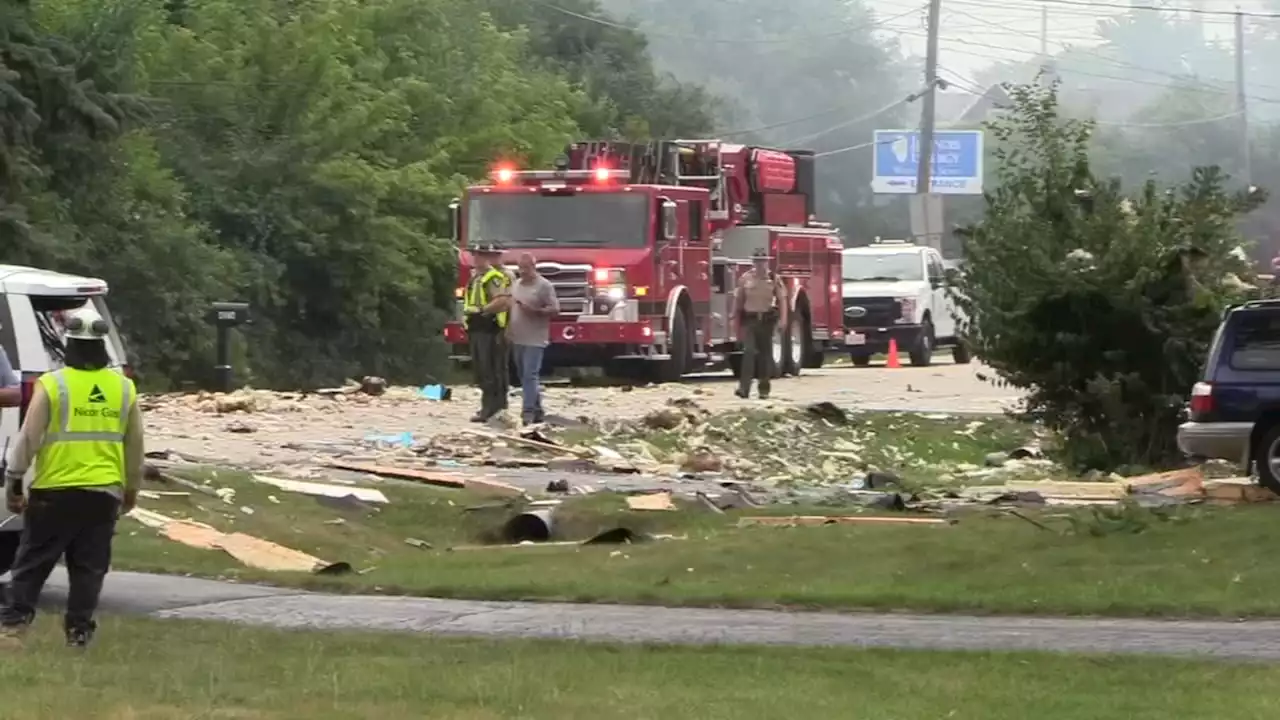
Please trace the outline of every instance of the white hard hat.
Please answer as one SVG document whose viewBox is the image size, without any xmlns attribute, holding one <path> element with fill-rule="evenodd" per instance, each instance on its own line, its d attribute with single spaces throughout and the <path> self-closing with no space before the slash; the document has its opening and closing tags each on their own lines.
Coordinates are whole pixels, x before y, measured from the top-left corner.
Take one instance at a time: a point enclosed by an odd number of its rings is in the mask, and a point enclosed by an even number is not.
<svg viewBox="0 0 1280 720">
<path fill-rule="evenodd" d="M 103 340 L 109 332 L 109 325 L 91 305 L 87 304 L 85 306 L 67 313 L 64 324 L 67 330 L 66 335 L 67 339 L 88 340 Z"/>
</svg>

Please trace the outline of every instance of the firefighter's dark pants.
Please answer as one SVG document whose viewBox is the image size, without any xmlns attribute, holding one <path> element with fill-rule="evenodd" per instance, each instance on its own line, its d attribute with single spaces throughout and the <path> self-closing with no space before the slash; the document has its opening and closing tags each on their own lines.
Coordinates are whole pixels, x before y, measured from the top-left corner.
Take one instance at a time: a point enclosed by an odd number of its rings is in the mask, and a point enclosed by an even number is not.
<svg viewBox="0 0 1280 720">
<path fill-rule="evenodd" d="M 744 313 L 741 319 L 744 352 L 740 377 L 739 393 L 744 396 L 749 394 L 753 377 L 758 381 L 758 391 L 761 398 L 770 395 L 772 377 L 774 372 L 773 352 L 774 332 L 779 318 L 775 310 L 761 313 Z"/>
<path fill-rule="evenodd" d="M 509 362 L 504 334 L 496 326 L 492 329 L 486 329 L 470 332 L 470 349 L 472 365 L 476 384 L 482 391 L 482 401 L 479 415 L 487 418 L 505 409 L 508 405 L 509 383 Z"/>
<path fill-rule="evenodd" d="M 9 588 L 9 599 L 0 613 L 0 625 L 7 627 L 24 626 L 32 622 L 43 587 L 58 561 L 64 557 L 69 579 L 69 590 L 64 625 L 66 631 L 92 631 L 96 629 L 94 618 L 103 584 L 111 563 L 112 541 L 121 503 L 115 496 L 103 491 L 69 488 L 56 490 L 30 490 L 23 518 L 24 526 Z"/>
</svg>

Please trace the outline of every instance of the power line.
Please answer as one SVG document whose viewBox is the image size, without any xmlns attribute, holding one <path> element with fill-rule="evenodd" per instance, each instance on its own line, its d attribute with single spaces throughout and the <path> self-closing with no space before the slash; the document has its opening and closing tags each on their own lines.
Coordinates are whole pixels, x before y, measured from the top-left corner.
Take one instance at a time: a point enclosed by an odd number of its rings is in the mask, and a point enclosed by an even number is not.
<svg viewBox="0 0 1280 720">
<path fill-rule="evenodd" d="M 1058 65 L 1056 72 L 1073 74 L 1164 88 L 1168 88 L 1169 84 L 1135 78 L 1129 78 L 1075 69 Z M 992 49 L 1007 52 L 1022 53 L 1026 55 L 1039 56 L 1038 52 L 1017 48 L 970 41 L 957 38 L 944 38 L 944 42 L 958 43 L 962 45 Z M 1010 58 L 949 48 L 950 51 L 1003 62 L 1008 62 Z M 1249 95 L 1249 99 L 1272 104 L 1280 103 L 1280 99 Z M 1219 88 L 1210 87 L 1206 88 L 1217 92 L 1228 93 L 1230 88 L 1225 87 Z M 902 30 L 900 33 L 921 37 L 925 34 Z M 1176 76 L 1170 76 L 1178 80 L 1187 80 L 1187 78 Z"/>
<path fill-rule="evenodd" d="M 806 143 L 840 129 L 870 120 L 893 109 L 913 101 L 920 97 L 920 93 L 916 93 L 895 101 L 873 112 L 847 120 L 817 132 L 791 140 L 783 144 L 787 146 L 794 146 Z"/>
<path fill-rule="evenodd" d="M 1075 50 L 1086 53 L 1112 65 L 1141 71 L 1172 78 L 1176 80 L 1188 80 L 1194 83 L 1216 91 L 1223 89 L 1206 81 L 1139 65 L 1114 58 L 1109 58 L 1097 52 L 1090 52 L 1082 48 L 1076 47 Z M 1039 36 L 1029 32 L 1020 31 L 976 16 L 956 9 L 954 12 L 991 27 L 1007 30 L 1034 39 L 1039 39 Z M 1071 47 L 1061 41 L 1050 40 L 1065 49 Z"/>
<path fill-rule="evenodd" d="M 1222 10 L 1213 10 L 1200 8 L 1170 7 L 1164 7 L 1152 5 L 1122 4 L 1111 2 L 1102 2 L 1095 0 L 1038 0 L 1044 3 L 1079 7 L 1106 8 L 1124 10 L 1139 10 L 1159 12 L 1172 12 L 1211 16 L 1235 17 L 1240 16 L 1258 18 L 1280 18 L 1280 12 L 1269 12 Z"/>
<path fill-rule="evenodd" d="M 719 137 L 730 137 L 740 135 L 748 135 L 800 123 L 833 114 L 849 108 L 849 104 L 845 103 L 810 115 L 790 119 L 766 125 L 720 133 Z"/>
<path fill-rule="evenodd" d="M 867 24 L 848 28 L 829 33 L 810 36 L 795 36 L 772 38 L 722 38 L 653 32 L 639 27 L 579 13 L 539 0 L 528 0 L 530 3 L 567 16 L 604 26 L 639 32 L 649 37 L 669 39 L 700 43 L 747 45 L 802 43 L 847 36 L 851 33 L 877 27 L 889 22 L 923 10 L 925 6 L 919 6 L 901 14 L 873 21 Z"/>
<path fill-rule="evenodd" d="M 1135 128 L 1173 128 L 1208 124 L 1225 120 L 1237 118 L 1242 114 L 1238 111 L 1233 112 L 1213 117 L 1178 121 L 1147 123 L 1140 123 L 1105 121 L 1093 120 L 1093 123 L 1102 126 L 1109 126 Z"/>
<path fill-rule="evenodd" d="M 880 144 L 890 144 L 896 141 L 896 137 L 894 140 L 889 140 L 871 141 L 858 144 L 820 153 L 815 154 L 814 157 L 819 158 L 842 154 L 866 148 Z"/>
</svg>

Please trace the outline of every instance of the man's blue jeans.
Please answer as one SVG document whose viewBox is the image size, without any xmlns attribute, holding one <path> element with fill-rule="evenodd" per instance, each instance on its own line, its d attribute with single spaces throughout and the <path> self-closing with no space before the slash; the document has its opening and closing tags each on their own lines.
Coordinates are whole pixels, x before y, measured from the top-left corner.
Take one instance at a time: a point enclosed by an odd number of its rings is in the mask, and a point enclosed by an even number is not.
<svg viewBox="0 0 1280 720">
<path fill-rule="evenodd" d="M 523 403 L 522 410 L 522 418 L 525 423 L 542 422 L 544 414 L 541 402 L 540 387 L 540 373 L 542 366 L 545 347 L 514 344 L 512 348 L 513 356 L 521 382 Z"/>
</svg>

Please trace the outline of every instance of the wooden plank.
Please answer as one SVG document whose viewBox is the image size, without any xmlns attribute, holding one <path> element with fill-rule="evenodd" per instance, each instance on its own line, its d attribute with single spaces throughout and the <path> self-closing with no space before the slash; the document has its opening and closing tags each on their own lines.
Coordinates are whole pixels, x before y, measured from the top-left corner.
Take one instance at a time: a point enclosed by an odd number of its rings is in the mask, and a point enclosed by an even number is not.
<svg viewBox="0 0 1280 720">
<path fill-rule="evenodd" d="M 1046 481 L 1042 482 L 1010 481 L 999 487 L 1005 490 L 1015 492 L 1036 492 L 1046 497 L 1089 499 L 1121 499 L 1129 494 L 1129 488 L 1125 483 L 1111 482 L 1070 482 Z"/>
<path fill-rule="evenodd" d="M 742 527 L 759 525 L 766 526 L 805 526 L 839 524 L 899 524 L 944 525 L 950 524 L 947 520 L 936 518 L 867 516 L 755 516 L 740 518 L 738 525 Z"/>
<path fill-rule="evenodd" d="M 589 457 L 595 455 L 594 451 L 587 449 L 577 449 L 543 442 L 526 438 L 516 435 L 489 432 L 465 428 L 464 433 L 492 440 L 502 440 L 507 442 L 545 451 L 566 454 L 576 455 L 580 457 Z"/>
<path fill-rule="evenodd" d="M 218 549 L 218 544 L 225 534 L 205 524 L 187 520 L 174 520 L 161 528 L 161 534 L 169 539 L 191 547 L 209 550 Z"/>
<path fill-rule="evenodd" d="M 463 481 L 465 489 L 479 493 L 504 497 L 523 497 L 527 494 L 523 488 L 490 478 L 465 478 Z"/>
<path fill-rule="evenodd" d="M 379 504 L 385 504 L 389 502 L 388 498 L 379 490 L 371 488 L 350 487 L 323 483 L 276 478 L 260 475 L 252 475 L 253 479 L 257 482 L 270 485 L 285 491 L 315 496 L 338 498 L 353 496 L 364 502 Z"/>
<path fill-rule="evenodd" d="M 247 566 L 269 571 L 313 572 L 328 565 L 325 561 L 301 552 L 243 533 L 224 534 L 217 542 L 217 546 Z"/>
<path fill-rule="evenodd" d="M 671 492 L 662 492 L 639 495 L 627 496 L 626 501 L 630 510 L 655 511 L 667 511 L 676 509 L 672 501 L 672 497 Z"/>
<path fill-rule="evenodd" d="M 456 475 L 437 473 L 414 469 L 339 461 L 328 461 L 327 466 L 332 468 L 347 470 L 400 479 L 411 480 L 437 486 L 458 489 L 465 489 L 466 483 L 464 479 Z"/>
</svg>

